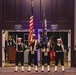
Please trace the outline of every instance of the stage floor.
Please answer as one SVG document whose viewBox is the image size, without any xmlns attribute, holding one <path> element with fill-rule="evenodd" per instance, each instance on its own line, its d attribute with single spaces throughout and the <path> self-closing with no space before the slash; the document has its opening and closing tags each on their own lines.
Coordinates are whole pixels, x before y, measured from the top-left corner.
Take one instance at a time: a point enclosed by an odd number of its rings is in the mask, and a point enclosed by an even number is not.
<svg viewBox="0 0 76 75">
<path fill-rule="evenodd" d="M 35 72 L 34 68 L 33 66 L 31 72 L 27 72 L 28 67 L 25 67 L 25 71 L 23 72 L 21 72 L 21 67 L 18 68 L 18 72 L 14 72 L 14 68 L 16 67 L 2 67 L 4 68 L 0 67 L 0 75 L 76 75 L 76 68 L 72 67 L 73 68 L 67 67 L 65 67 L 65 72 L 63 72 L 61 71 L 61 67 L 58 67 L 58 72 L 54 72 L 54 67 L 50 67 L 50 72 L 47 72 L 47 67 L 45 67 L 45 71 L 43 72 L 41 72 L 41 67 L 38 67 L 38 72 Z"/>
<path fill-rule="evenodd" d="M 4 66 L 7 67 L 15 67 L 15 62 L 8 62 L 8 61 L 4 63 Z M 55 61 L 52 62 L 51 60 L 50 65 L 52 67 L 56 66 L 55 65 Z M 68 67 L 68 62 L 66 60 L 64 63 L 65 68 L 66 67 Z M 28 65 L 28 63 L 24 63 L 24 66 L 27 67 Z M 38 63 L 38 66 L 41 67 L 41 63 Z M 58 65 L 59 66 L 61 66 L 60 62 Z M 45 65 L 46 66 L 47 66 L 46 62 Z M 21 65 L 20 62 L 19 65 Z M 33 65 L 33 64 L 32 63 L 32 65 Z"/>
</svg>

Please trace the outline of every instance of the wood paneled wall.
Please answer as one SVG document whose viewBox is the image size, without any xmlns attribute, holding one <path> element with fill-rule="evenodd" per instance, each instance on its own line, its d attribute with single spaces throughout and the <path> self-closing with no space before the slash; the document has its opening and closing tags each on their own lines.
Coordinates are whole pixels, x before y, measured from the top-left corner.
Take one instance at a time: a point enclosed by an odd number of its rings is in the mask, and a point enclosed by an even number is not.
<svg viewBox="0 0 76 75">
<path fill-rule="evenodd" d="M 73 26 L 69 25 L 71 21 L 72 24 L 74 20 L 73 19 L 74 15 L 73 17 L 74 13 L 74 0 L 47 0 L 49 1 L 45 0 L 45 6 L 46 17 L 49 24 L 48 25 L 48 29 L 50 26 L 50 24 L 55 24 L 55 23 L 59 25 L 61 29 L 61 25 L 64 25 L 63 29 L 67 27 L 68 27 L 68 29 L 72 27 Z M 3 21 L 3 25 L 5 25 L 5 29 L 7 24 L 8 26 L 9 27 L 8 23 L 9 24 L 13 25 L 12 27 L 16 24 L 21 24 L 25 27 L 23 28 L 28 28 L 29 22 L 29 18 L 31 14 L 31 8 L 30 1 L 32 0 L 2 0 L 3 2 L 3 6 L 2 4 L 3 8 L 3 15 L 2 13 Z M 43 18 L 43 13 L 44 3 L 43 5 L 44 1 L 44 0 L 34 0 L 34 19 L 35 27 L 37 24 L 40 29 L 41 27 L 41 22 Z M 4 26 L 3 27 L 4 29 Z"/>
</svg>

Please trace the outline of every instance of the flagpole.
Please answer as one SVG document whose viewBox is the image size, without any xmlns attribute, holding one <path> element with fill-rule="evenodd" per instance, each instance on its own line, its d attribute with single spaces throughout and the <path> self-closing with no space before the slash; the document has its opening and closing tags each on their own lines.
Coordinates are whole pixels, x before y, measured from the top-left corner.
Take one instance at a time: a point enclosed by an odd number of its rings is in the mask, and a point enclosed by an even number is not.
<svg viewBox="0 0 76 75">
<path fill-rule="evenodd" d="M 45 44 L 45 27 L 44 23 L 45 15 L 45 0 L 43 0 L 43 15 L 42 26 L 42 40 Z"/>
<path fill-rule="evenodd" d="M 44 9 L 43 7 L 44 15 L 45 17 L 45 0 L 43 2 Z"/>
<path fill-rule="evenodd" d="M 33 8 L 33 0 L 31 0 L 31 5 Z"/>
<path fill-rule="evenodd" d="M 44 43 L 47 43 L 47 22 L 45 12 L 45 0 L 43 2 L 43 24 L 42 22 L 43 28 L 43 33 L 42 36 L 43 34 L 43 39 Z"/>
<path fill-rule="evenodd" d="M 33 0 L 31 0 L 31 10 L 33 16 Z"/>
</svg>

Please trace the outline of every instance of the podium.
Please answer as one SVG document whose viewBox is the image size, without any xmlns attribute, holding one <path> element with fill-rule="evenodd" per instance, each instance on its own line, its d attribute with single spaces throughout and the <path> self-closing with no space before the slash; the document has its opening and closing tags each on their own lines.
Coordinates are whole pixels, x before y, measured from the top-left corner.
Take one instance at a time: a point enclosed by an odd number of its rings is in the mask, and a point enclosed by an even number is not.
<svg viewBox="0 0 76 75">
<path fill-rule="evenodd" d="M 12 46 L 8 46 L 8 61 L 15 61 L 16 56 L 16 52 L 14 47 Z"/>
</svg>

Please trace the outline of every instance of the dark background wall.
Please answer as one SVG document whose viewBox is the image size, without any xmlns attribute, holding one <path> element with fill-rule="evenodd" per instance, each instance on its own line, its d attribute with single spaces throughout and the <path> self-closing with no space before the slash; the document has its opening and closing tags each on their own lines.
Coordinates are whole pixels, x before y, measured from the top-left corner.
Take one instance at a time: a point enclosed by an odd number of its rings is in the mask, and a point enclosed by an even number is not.
<svg viewBox="0 0 76 75">
<path fill-rule="evenodd" d="M 29 27 L 29 18 L 31 13 L 30 12 L 30 7 L 31 9 L 30 2 L 32 0 L 0 0 L 0 11 L 1 9 L 0 14 L 0 38 L 1 38 L 1 31 L 3 29 L 14 29 L 14 26 L 17 24 L 21 24 L 23 29 L 28 29 Z M 45 5 L 47 6 L 45 6 L 46 10 L 46 15 L 48 26 L 47 26 L 49 30 L 51 28 L 51 24 L 58 24 L 58 29 L 66 30 L 69 29 L 71 30 L 71 36 L 72 34 L 71 38 L 74 39 L 74 0 L 45 0 L 46 3 Z M 34 26 L 36 34 L 38 31 L 38 29 L 42 28 L 42 27 L 41 23 L 43 18 L 42 19 L 43 15 L 43 2 L 44 0 L 33 0 L 34 2 Z M 74 61 L 74 57 L 75 57 L 73 53 L 74 53 L 74 40 L 71 40 L 72 46 L 71 44 L 72 54 L 72 66 L 75 66 L 74 63 L 75 65 Z M 1 51 L 2 51 L 1 46 L 2 46 L 1 42 L 2 43 L 1 39 L 0 40 L 0 56 L 1 56 L 2 56 Z M 1 57 L 0 57 L 0 61 L 3 60 L 1 58 Z M 0 63 L 0 67 L 1 65 L 1 61 Z"/>
<path fill-rule="evenodd" d="M 1 42 L 2 38 L 2 30 L 1 32 L 2 28 L 2 0 L 0 0 L 0 67 L 2 64 L 2 40 Z"/>
<path fill-rule="evenodd" d="M 1 28 L 6 29 L 4 28 L 8 29 L 12 28 L 13 30 L 14 25 L 17 24 L 21 24 L 25 30 L 25 28 L 28 28 L 29 22 L 29 18 L 31 13 L 30 12 L 30 7 L 31 9 L 30 2 L 32 0 L 2 0 L 3 4 L 2 2 L 3 5 L 2 6 L 3 15 L 2 13 L 3 20 L 2 18 L 3 22 L 3 27 Z M 55 23 L 59 25 L 59 28 L 63 29 L 66 28 L 71 29 L 71 26 L 73 29 L 73 24 L 74 18 L 73 20 L 74 14 L 74 0 L 47 0 L 49 1 L 45 0 L 46 3 L 46 7 L 45 5 L 46 11 L 46 16 L 48 23 L 48 28 L 52 25 L 50 24 L 55 24 Z M 41 24 L 43 13 L 43 2 L 44 0 L 33 0 L 34 2 L 34 22 L 35 28 L 41 28 Z M 11 28 L 10 26 L 11 24 Z M 62 27 L 63 26 L 65 27 Z"/>
</svg>

